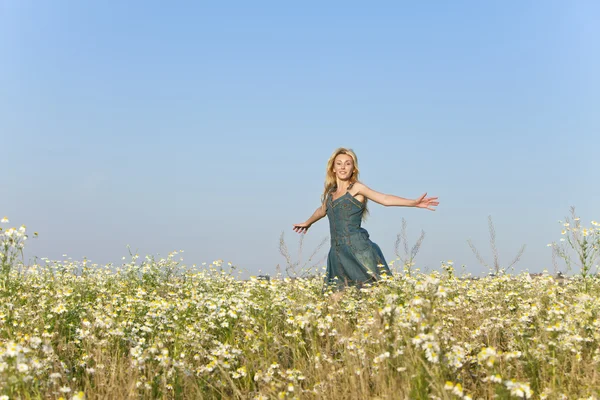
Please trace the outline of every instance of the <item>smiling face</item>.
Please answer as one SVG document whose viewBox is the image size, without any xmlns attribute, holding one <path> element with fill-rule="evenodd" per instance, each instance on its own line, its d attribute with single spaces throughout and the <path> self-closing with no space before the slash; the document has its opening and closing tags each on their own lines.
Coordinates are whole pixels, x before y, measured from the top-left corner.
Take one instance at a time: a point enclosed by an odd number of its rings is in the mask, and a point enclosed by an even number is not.
<svg viewBox="0 0 600 400">
<path fill-rule="evenodd" d="M 339 154 L 335 159 L 333 165 L 333 171 L 336 177 L 341 180 L 347 180 L 351 178 L 354 172 L 354 164 L 353 159 L 350 155 L 344 154 Z"/>
</svg>

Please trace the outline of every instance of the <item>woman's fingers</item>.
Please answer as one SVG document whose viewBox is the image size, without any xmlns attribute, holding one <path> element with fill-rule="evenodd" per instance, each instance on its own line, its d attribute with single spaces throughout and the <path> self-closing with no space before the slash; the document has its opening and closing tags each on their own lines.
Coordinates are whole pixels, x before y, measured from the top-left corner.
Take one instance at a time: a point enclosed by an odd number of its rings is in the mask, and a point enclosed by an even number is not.
<svg viewBox="0 0 600 400">
<path fill-rule="evenodd" d="M 306 232 L 308 228 L 304 226 L 298 225 L 294 225 L 293 230 L 296 232 L 300 233 L 304 233 Z"/>
</svg>

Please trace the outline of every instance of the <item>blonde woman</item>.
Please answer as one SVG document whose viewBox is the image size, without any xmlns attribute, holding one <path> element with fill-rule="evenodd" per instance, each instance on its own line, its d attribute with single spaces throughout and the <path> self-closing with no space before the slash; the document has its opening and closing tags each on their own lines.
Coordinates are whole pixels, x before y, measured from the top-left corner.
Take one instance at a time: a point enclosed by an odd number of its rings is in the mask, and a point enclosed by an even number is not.
<svg viewBox="0 0 600 400">
<path fill-rule="evenodd" d="M 369 239 L 369 233 L 360 225 L 367 213 L 367 201 L 371 200 L 385 206 L 399 206 L 423 208 L 434 211 L 433 207 L 438 205 L 437 197 L 425 197 L 427 193 L 415 200 L 408 199 L 378 192 L 369 188 L 358 180 L 359 172 L 356 154 L 351 149 L 337 148 L 328 161 L 322 204 L 306 222 L 294 225 L 293 230 L 299 233 L 306 233 L 311 225 L 327 215 L 330 224 L 331 246 L 327 260 L 326 283 L 334 285 L 338 290 L 349 285 L 359 286 L 376 281 L 382 273 L 392 275 L 379 246 Z"/>
</svg>

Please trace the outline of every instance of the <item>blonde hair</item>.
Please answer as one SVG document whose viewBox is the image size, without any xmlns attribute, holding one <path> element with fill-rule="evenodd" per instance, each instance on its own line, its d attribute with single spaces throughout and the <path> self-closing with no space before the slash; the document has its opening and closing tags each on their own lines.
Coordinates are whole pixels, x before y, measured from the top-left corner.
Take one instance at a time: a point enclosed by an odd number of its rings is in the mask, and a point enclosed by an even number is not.
<svg viewBox="0 0 600 400">
<path fill-rule="evenodd" d="M 325 182 L 324 187 L 324 191 L 321 199 L 323 203 L 327 201 L 327 198 L 332 189 L 336 188 L 336 178 L 333 169 L 336 157 L 343 154 L 351 157 L 353 161 L 353 170 L 350 179 L 350 184 L 360 181 L 358 179 L 360 171 L 359 170 L 357 157 L 353 150 L 351 149 L 340 147 L 335 150 L 327 162 Z M 362 216 L 362 220 L 365 220 L 368 213 L 367 204 L 368 199 L 365 196 L 364 201 L 364 211 Z"/>
</svg>

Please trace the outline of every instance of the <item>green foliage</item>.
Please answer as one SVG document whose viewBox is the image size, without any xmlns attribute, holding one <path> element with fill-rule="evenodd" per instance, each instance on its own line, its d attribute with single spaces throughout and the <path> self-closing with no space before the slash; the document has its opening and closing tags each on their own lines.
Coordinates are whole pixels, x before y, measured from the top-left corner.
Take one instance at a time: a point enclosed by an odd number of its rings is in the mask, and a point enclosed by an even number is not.
<svg viewBox="0 0 600 400">
<path fill-rule="evenodd" d="M 552 242 L 548 246 L 552 248 L 553 255 L 553 259 L 557 268 L 556 258 L 558 257 L 563 260 L 566 265 L 567 272 L 571 271 L 574 264 L 579 267 L 580 274 L 584 279 L 588 277 L 598 269 L 596 262 L 600 254 L 600 223 L 591 220 L 591 227 L 582 226 L 580 218 L 576 214 L 575 207 L 571 207 L 571 217 L 566 217 L 564 221 L 558 221 L 562 226 L 561 234 L 564 236 L 557 242 Z"/>
</svg>

